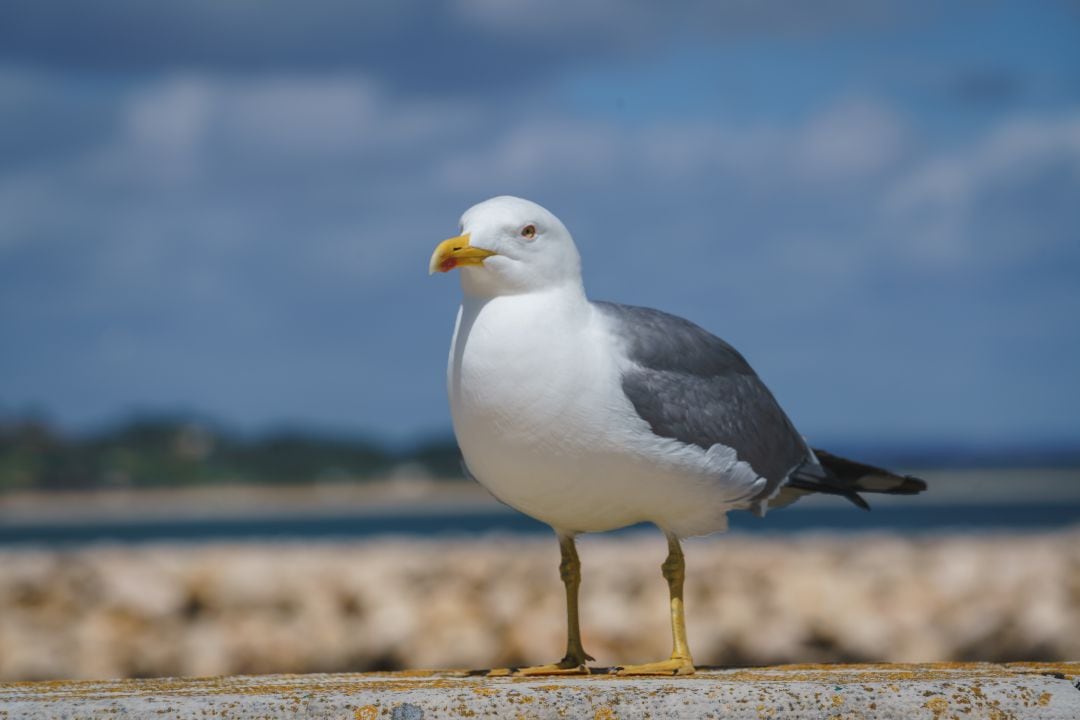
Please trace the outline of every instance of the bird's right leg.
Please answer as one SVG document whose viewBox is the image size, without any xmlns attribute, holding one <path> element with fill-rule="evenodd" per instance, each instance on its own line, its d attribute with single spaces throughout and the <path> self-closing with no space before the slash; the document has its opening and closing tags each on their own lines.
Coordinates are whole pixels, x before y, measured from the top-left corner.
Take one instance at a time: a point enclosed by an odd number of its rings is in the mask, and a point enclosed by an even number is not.
<svg viewBox="0 0 1080 720">
<path fill-rule="evenodd" d="M 559 541 L 561 554 L 560 575 L 565 587 L 566 595 L 568 636 L 566 653 L 563 659 L 556 663 L 512 669 L 492 670 L 490 675 L 566 675 L 589 674 L 590 670 L 586 663 L 594 659 L 585 652 L 581 640 L 578 607 L 578 594 L 580 586 L 580 563 L 573 536 L 559 533 Z"/>
<path fill-rule="evenodd" d="M 670 533 L 667 537 L 669 546 L 669 554 L 662 566 L 662 573 L 669 585 L 670 608 L 673 643 L 672 655 L 669 660 L 639 665 L 630 665 L 616 668 L 615 673 L 619 675 L 684 675 L 693 674 L 695 670 L 688 646 L 686 631 L 683 596 L 683 588 L 685 577 L 685 562 L 679 539 Z"/>
</svg>

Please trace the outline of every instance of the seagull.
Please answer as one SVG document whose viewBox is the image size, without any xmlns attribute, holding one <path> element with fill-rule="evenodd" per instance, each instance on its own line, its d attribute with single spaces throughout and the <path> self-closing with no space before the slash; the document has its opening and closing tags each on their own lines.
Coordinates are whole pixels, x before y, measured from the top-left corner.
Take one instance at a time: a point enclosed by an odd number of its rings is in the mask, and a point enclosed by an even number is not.
<svg viewBox="0 0 1080 720">
<path fill-rule="evenodd" d="M 741 354 L 730 345 L 690 321 L 654 309 L 588 300 L 583 286 L 580 257 L 571 234 L 557 217 L 535 202 L 502 195 L 470 207 L 461 218 L 459 234 L 437 245 L 429 262 L 430 274 L 459 269 L 463 294 L 449 353 L 447 380 L 453 427 L 468 474 L 504 503 L 553 527 L 561 550 L 560 574 L 566 593 L 568 639 L 565 657 L 552 664 L 498 671 L 520 675 L 588 674 L 590 657 L 582 647 L 578 611 L 581 568 L 574 537 L 646 522 L 656 525 L 667 537 L 668 555 L 661 568 L 669 588 L 673 649 L 669 660 L 613 668 L 620 675 L 685 675 L 695 672 L 685 627 L 683 592 L 685 568 L 681 539 L 726 530 L 729 510 L 751 510 L 760 516 L 814 492 L 841 496 L 868 510 L 859 492 L 914 494 L 926 489 L 923 481 L 812 449 Z"/>
</svg>

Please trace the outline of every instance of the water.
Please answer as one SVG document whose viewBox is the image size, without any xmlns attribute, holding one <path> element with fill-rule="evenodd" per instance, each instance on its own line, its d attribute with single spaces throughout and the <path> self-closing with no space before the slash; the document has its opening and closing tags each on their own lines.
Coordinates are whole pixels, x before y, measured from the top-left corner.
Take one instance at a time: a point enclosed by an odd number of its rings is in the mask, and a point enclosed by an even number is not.
<svg viewBox="0 0 1080 720">
<path fill-rule="evenodd" d="M 524 535 L 551 534 L 547 526 L 524 515 L 507 510 L 452 513 L 406 512 L 379 515 L 367 513 L 207 518 L 187 518 L 143 520 L 110 520 L 58 523 L 24 523 L 0 525 L 0 546 L 71 546 L 97 542 L 136 543 L 155 542 L 276 541 L 360 539 L 392 535 L 418 537 L 472 536 L 493 533 Z M 775 511 L 763 520 L 743 511 L 729 514 L 732 532 L 750 534 L 780 534 L 810 531 L 849 532 L 886 531 L 911 535 L 950 531 L 972 532 L 1045 531 L 1080 525 L 1080 502 L 1051 503 L 1033 503 L 950 505 L 912 504 L 879 507 L 868 513 L 844 505 Z"/>
</svg>

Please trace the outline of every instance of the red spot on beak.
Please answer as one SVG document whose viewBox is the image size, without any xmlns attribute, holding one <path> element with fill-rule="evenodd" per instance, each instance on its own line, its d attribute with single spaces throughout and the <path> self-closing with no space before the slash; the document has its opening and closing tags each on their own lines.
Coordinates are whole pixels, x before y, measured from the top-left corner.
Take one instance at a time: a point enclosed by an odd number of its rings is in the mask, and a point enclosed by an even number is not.
<svg viewBox="0 0 1080 720">
<path fill-rule="evenodd" d="M 456 259 L 451 257 L 446 259 L 441 262 L 439 267 L 442 272 L 447 272 L 455 268 L 458 264 Z"/>
</svg>

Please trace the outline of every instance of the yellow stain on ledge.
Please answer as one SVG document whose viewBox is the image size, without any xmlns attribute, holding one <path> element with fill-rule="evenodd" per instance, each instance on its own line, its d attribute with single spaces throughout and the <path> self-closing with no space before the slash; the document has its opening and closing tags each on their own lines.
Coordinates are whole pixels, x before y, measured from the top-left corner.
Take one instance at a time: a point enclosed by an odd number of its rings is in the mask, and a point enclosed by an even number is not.
<svg viewBox="0 0 1080 720">
<path fill-rule="evenodd" d="M 939 720 L 950 710 L 950 704 L 946 698 L 940 696 L 932 698 L 926 702 L 923 706 L 932 712 L 934 716 L 934 720 Z"/>
<path fill-rule="evenodd" d="M 378 715 L 378 708 L 374 705 L 366 705 L 355 709 L 354 714 L 354 720 L 376 720 Z"/>
</svg>

